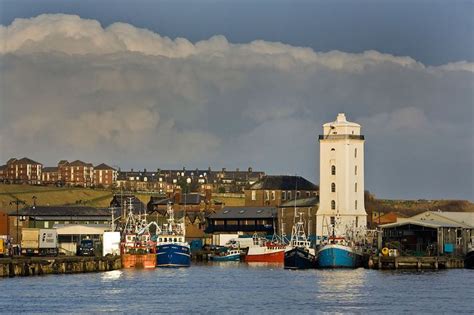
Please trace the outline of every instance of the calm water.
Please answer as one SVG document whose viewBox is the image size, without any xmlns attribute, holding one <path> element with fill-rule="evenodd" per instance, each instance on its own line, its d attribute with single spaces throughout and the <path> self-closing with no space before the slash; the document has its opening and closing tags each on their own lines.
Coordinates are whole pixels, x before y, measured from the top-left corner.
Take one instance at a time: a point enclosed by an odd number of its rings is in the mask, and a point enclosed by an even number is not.
<svg viewBox="0 0 474 315">
<path fill-rule="evenodd" d="M 51 275 L 39 277 L 0 279 L 0 312 L 9 313 L 86 313 L 119 312 L 132 314 L 141 313 L 244 313 L 262 314 L 299 312 L 304 313 L 331 312 L 368 313 L 474 313 L 474 270 L 453 270 L 417 272 L 413 271 L 375 271 L 362 269 L 352 270 L 318 270 L 296 271 L 283 270 L 282 265 L 233 263 L 195 264 L 189 269 L 122 270 L 100 273 L 69 275 Z"/>
</svg>

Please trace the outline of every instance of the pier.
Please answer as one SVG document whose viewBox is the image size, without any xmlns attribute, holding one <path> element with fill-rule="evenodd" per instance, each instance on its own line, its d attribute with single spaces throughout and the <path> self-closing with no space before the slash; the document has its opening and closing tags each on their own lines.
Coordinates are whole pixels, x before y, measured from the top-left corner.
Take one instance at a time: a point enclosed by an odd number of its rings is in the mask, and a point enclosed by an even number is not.
<svg viewBox="0 0 474 315">
<path fill-rule="evenodd" d="M 368 269 L 388 270 L 409 269 L 415 269 L 419 270 L 426 269 L 436 270 L 441 269 L 464 268 L 464 261 L 462 258 L 441 256 L 438 257 L 434 256 L 423 256 L 419 257 L 413 256 L 400 256 L 396 257 L 386 256 L 371 256 L 368 260 Z"/>
<path fill-rule="evenodd" d="M 66 274 L 92 272 L 107 271 L 119 269 L 121 268 L 121 260 L 120 256 L 112 256 L 108 257 L 25 257 L 3 258 L 0 259 L 0 277 L 30 276 L 50 274 Z"/>
</svg>

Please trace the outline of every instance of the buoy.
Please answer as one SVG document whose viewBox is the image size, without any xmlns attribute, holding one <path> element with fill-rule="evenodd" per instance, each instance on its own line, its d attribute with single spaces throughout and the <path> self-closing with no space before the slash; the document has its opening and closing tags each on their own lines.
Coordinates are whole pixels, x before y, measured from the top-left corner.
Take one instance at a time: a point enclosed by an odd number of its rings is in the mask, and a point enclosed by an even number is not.
<svg viewBox="0 0 474 315">
<path fill-rule="evenodd" d="M 389 254 L 389 249 L 386 247 L 385 246 L 382 250 L 383 257 L 384 256 L 388 256 Z"/>
</svg>

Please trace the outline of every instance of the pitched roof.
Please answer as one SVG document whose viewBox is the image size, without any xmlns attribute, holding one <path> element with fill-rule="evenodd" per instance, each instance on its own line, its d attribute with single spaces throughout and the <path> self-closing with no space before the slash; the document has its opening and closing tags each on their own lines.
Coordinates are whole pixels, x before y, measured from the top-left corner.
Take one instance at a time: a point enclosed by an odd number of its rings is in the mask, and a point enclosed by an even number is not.
<svg viewBox="0 0 474 315">
<path fill-rule="evenodd" d="M 277 175 L 279 176 L 265 176 L 260 180 L 250 186 L 249 190 L 259 190 L 263 189 L 268 190 L 318 190 L 318 186 L 310 182 L 304 178 L 300 176 Z"/>
<path fill-rule="evenodd" d="M 126 194 L 120 195 L 122 194 L 118 194 L 113 196 L 113 198 L 110 203 L 111 208 L 112 207 L 117 207 L 121 208 L 124 207 L 128 208 L 130 204 L 130 199 L 131 201 L 132 209 L 138 212 L 143 211 L 146 209 L 145 204 L 139 199 L 133 195 Z"/>
<path fill-rule="evenodd" d="M 7 164 L 14 163 L 27 164 L 31 164 L 42 165 L 42 164 L 26 157 L 24 157 L 20 159 L 12 158 L 7 161 Z"/>
<path fill-rule="evenodd" d="M 86 163 L 80 160 L 76 160 L 67 164 L 70 166 L 93 166 L 92 163 Z"/>
<path fill-rule="evenodd" d="M 223 209 L 209 216 L 210 219 L 225 219 L 254 218 L 258 219 L 259 218 L 272 218 L 276 217 L 277 213 L 277 209 L 274 207 L 224 207 Z"/>
<path fill-rule="evenodd" d="M 104 208 L 100 208 L 77 206 L 37 206 L 35 207 L 28 207 L 23 209 L 19 211 L 19 215 L 38 216 L 110 216 L 110 211 Z M 10 214 L 11 216 L 17 214 L 14 212 Z"/>
<path fill-rule="evenodd" d="M 190 205 L 194 205 L 192 204 L 198 205 L 204 200 L 204 196 L 201 195 L 197 193 L 189 193 L 187 194 L 183 194 L 179 203 L 181 205 L 187 204 Z M 155 197 L 151 197 L 149 202 L 148 205 L 166 205 L 169 203 L 174 203 L 174 198 Z"/>
<path fill-rule="evenodd" d="M 115 168 L 112 167 L 107 165 L 108 164 L 102 163 L 94 167 L 94 169 L 99 170 L 110 170 L 115 171 Z"/>
<path fill-rule="evenodd" d="M 43 173 L 48 172 L 58 172 L 58 167 L 43 167 L 42 170 Z"/>
<path fill-rule="evenodd" d="M 289 207 L 310 207 L 319 205 L 319 196 L 315 196 L 315 197 L 304 198 L 300 198 L 287 201 L 281 204 L 280 207 L 284 208 Z"/>
</svg>

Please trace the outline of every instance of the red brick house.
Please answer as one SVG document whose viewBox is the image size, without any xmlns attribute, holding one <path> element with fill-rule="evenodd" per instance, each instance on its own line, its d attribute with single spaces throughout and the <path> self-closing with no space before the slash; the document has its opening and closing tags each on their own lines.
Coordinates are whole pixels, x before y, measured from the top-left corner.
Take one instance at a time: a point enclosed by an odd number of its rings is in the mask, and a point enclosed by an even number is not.
<svg viewBox="0 0 474 315">
<path fill-rule="evenodd" d="M 61 160 L 58 164 L 58 171 L 60 180 L 64 182 L 65 185 L 70 186 L 76 186 L 89 187 L 93 185 L 94 168 L 91 163 L 86 163 L 82 161 L 78 160 L 71 162 L 65 160 Z"/>
<path fill-rule="evenodd" d="M 59 172 L 58 167 L 43 167 L 42 172 L 42 183 L 45 184 L 58 184 L 60 181 Z"/>
<path fill-rule="evenodd" d="M 6 180 L 12 183 L 25 184 L 40 184 L 41 182 L 42 164 L 25 157 L 20 159 L 12 158 L 6 162 L 6 168 L 3 172 Z"/>
<path fill-rule="evenodd" d="M 94 167 L 93 174 L 93 182 L 94 186 L 111 187 L 115 185 L 117 178 L 117 172 L 114 168 L 109 166 L 104 163 L 103 163 Z"/>
</svg>

